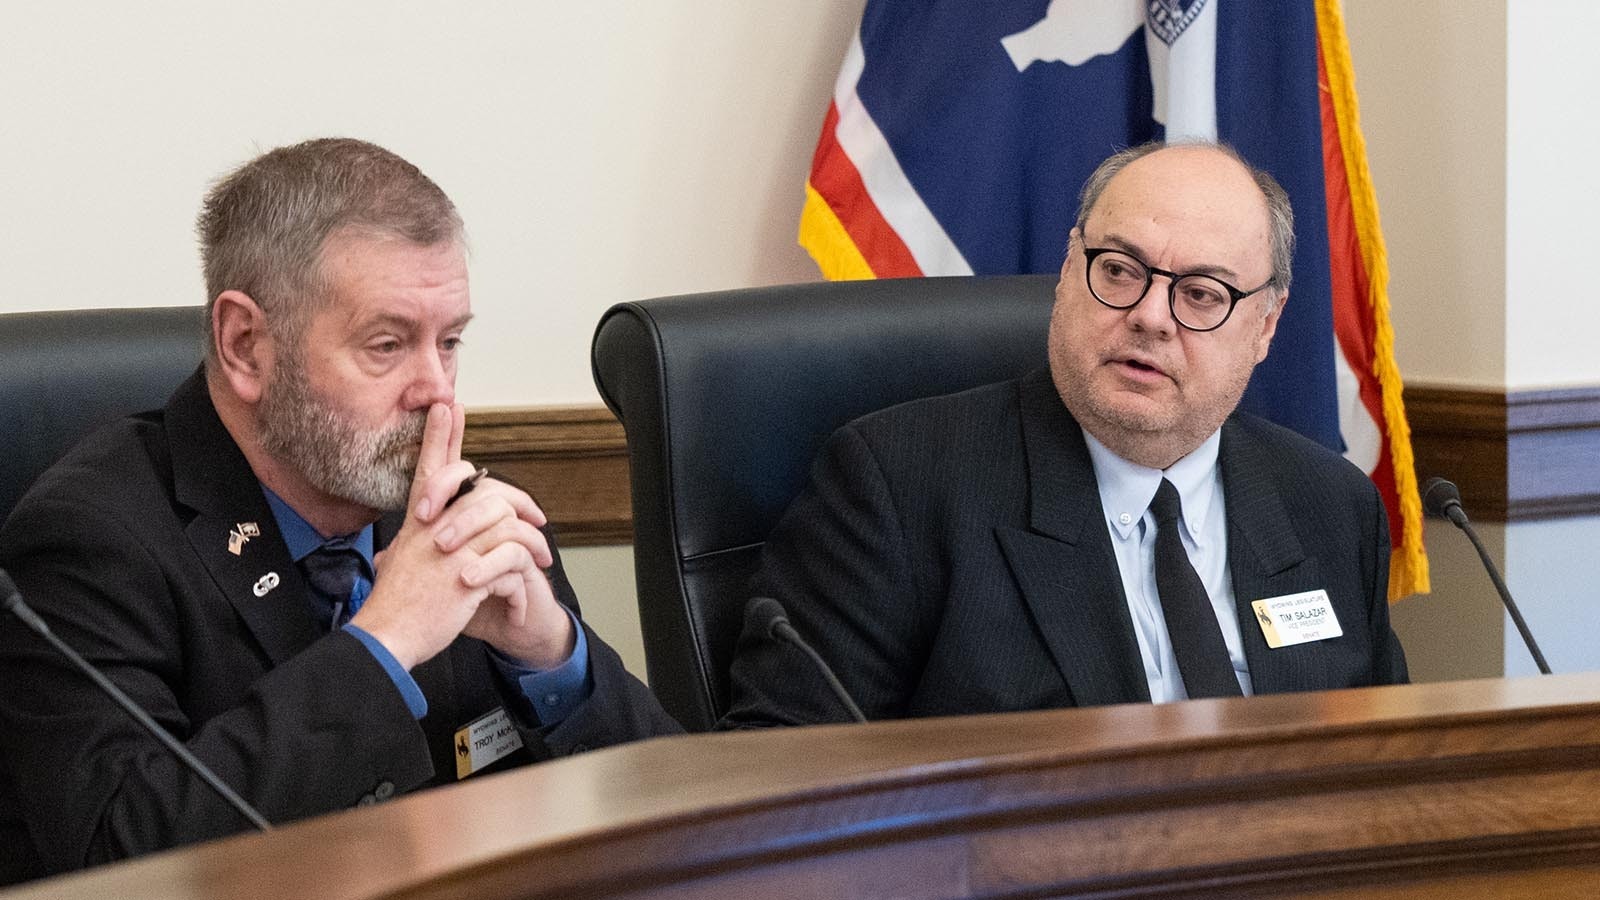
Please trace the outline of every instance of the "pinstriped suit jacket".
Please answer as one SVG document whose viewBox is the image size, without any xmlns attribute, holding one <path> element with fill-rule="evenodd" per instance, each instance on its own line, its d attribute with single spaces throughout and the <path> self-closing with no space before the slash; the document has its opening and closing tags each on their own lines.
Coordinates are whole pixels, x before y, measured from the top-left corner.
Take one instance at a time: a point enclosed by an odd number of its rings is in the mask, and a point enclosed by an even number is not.
<svg viewBox="0 0 1600 900">
<path fill-rule="evenodd" d="M 833 435 L 814 466 L 811 482 L 767 541 L 752 592 L 781 600 L 798 630 L 814 643 L 870 718 L 944 715 L 1149 701 L 1149 693 L 1082 430 L 1062 405 L 1046 370 L 1021 379 L 902 405 L 859 419 Z M 1405 682 L 1405 657 L 1389 623 L 1386 595 L 1390 546 L 1385 510 L 1371 481 L 1350 463 L 1299 435 L 1243 413 L 1223 425 L 1220 459 L 1225 495 L 1230 566 L 1252 682 L 1258 694 Z M 786 646 L 746 633 L 732 669 L 730 726 L 840 721 L 844 712 Z M 1344 634 L 1334 639 L 1271 650 L 1254 622 L 1250 601 L 1321 588 L 1328 592 Z"/>
</svg>

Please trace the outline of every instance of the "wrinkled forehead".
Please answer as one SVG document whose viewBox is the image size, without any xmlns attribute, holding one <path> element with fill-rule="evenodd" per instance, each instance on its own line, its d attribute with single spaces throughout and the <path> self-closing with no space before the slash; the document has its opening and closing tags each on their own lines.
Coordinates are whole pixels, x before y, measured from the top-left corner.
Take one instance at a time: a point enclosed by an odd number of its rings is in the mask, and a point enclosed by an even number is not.
<svg viewBox="0 0 1600 900">
<path fill-rule="evenodd" d="M 1094 240 L 1113 235 L 1152 256 L 1148 261 L 1161 267 L 1226 266 L 1253 284 L 1266 279 L 1271 270 L 1270 217 L 1264 195 L 1246 168 L 1227 155 L 1211 148 L 1173 147 L 1133 161 L 1110 181 L 1085 224 L 1085 239 Z"/>
</svg>

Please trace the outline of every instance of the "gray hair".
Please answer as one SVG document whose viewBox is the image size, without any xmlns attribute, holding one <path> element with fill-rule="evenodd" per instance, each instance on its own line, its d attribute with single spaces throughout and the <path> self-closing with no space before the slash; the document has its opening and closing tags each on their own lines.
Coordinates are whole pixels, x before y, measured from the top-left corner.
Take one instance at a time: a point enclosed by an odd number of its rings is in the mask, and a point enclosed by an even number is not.
<svg viewBox="0 0 1600 900">
<path fill-rule="evenodd" d="M 412 164 L 375 144 L 347 138 L 324 138 L 275 149 L 248 162 L 217 181 L 205 197 L 197 223 L 206 286 L 208 335 L 214 300 L 226 290 L 242 291 L 260 304 L 274 335 L 287 338 L 299 335 L 313 311 L 328 298 L 328 286 L 321 270 L 322 255 L 331 237 L 349 231 L 378 238 L 399 237 L 425 247 L 463 239 L 463 223 L 453 203 L 437 185 Z M 208 340 L 207 359 L 214 359 L 215 349 Z"/>
<path fill-rule="evenodd" d="M 1262 194 L 1269 211 L 1271 274 L 1268 286 L 1274 289 L 1274 304 L 1287 294 L 1292 278 L 1292 264 L 1295 242 L 1293 210 L 1288 195 L 1278 182 L 1268 173 L 1253 166 L 1231 147 L 1219 142 L 1200 140 L 1186 140 L 1170 142 L 1154 141 L 1120 151 L 1103 161 L 1086 180 L 1080 193 L 1078 214 L 1075 226 L 1081 234 L 1089 215 L 1111 180 L 1131 163 L 1164 148 L 1190 146 L 1214 149 L 1240 164 L 1251 176 Z"/>
</svg>

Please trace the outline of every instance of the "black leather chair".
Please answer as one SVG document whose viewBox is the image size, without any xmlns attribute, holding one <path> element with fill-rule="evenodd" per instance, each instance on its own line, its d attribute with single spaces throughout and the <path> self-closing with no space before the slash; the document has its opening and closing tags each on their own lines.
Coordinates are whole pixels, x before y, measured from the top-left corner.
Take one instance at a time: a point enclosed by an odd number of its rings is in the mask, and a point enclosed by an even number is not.
<svg viewBox="0 0 1600 900">
<path fill-rule="evenodd" d="M 95 427 L 130 413 L 160 407 L 181 381 L 196 368 L 203 353 L 203 306 L 129 309 L 106 309 L 0 314 L 0 430 L 6 450 L 0 462 L 0 522 L 37 477 L 69 448 Z"/>
<path fill-rule="evenodd" d="M 181 307 L 16 313 L 0 315 L 0 429 L 6 453 L 0 459 L 0 522 L 5 518 L 39 475 L 92 429 L 125 415 L 162 406 L 172 391 L 196 368 L 203 354 L 204 307 Z M 37 873 L 31 844 L 21 821 L 0 821 L 0 885 L 16 882 Z M 0 793 L 12 791 L 8 773 L 0 771 Z M 0 807 L 13 807 L 16 800 L 8 799 Z M 0 622 L 0 627 L 15 627 L 15 623 Z"/>
<path fill-rule="evenodd" d="M 623 303 L 609 310 L 598 325 L 591 352 L 595 379 L 604 400 L 625 425 L 630 457 L 636 579 L 649 682 L 666 709 L 690 730 L 707 730 L 728 707 L 728 672 L 752 575 L 767 535 L 808 477 L 812 459 L 829 433 L 860 415 L 906 401 L 1011 378 L 1045 364 L 1047 327 L 1055 280 L 1054 276 L 1011 276 L 992 278 L 934 278 L 793 285 Z"/>
</svg>

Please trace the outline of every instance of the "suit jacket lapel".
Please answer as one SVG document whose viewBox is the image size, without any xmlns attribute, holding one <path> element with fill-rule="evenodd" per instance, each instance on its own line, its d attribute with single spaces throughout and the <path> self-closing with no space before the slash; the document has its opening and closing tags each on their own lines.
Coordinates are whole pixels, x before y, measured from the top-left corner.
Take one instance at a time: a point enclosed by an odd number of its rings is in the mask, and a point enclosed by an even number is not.
<svg viewBox="0 0 1600 900">
<path fill-rule="evenodd" d="M 215 412 L 201 371 L 185 382 L 172 397 L 165 410 L 166 433 L 171 453 L 176 500 L 196 513 L 185 529 L 191 547 L 225 597 L 233 605 L 274 666 L 280 664 L 316 640 L 319 634 L 309 606 L 308 589 L 291 558 L 254 472 Z"/>
<path fill-rule="evenodd" d="M 1063 405 L 1046 371 L 1030 374 L 1018 385 L 1029 488 L 1029 529 L 998 527 L 998 540 L 1049 651 L 1079 706 L 1150 700 L 1116 559 L 1107 532 L 1092 465 L 1081 431 Z"/>
<path fill-rule="evenodd" d="M 1322 686 L 1308 665 L 1316 666 L 1312 654 L 1293 648 L 1269 649 L 1251 604 L 1257 600 L 1324 588 L 1317 561 L 1307 555 L 1280 497 L 1275 479 L 1271 476 L 1275 463 L 1245 429 L 1232 417 L 1223 426 L 1219 458 L 1223 480 L 1227 518 L 1229 564 L 1240 627 L 1254 693 L 1263 694 L 1307 689 Z"/>
</svg>

